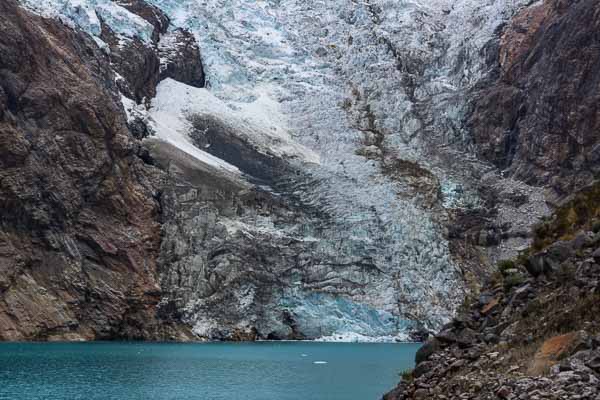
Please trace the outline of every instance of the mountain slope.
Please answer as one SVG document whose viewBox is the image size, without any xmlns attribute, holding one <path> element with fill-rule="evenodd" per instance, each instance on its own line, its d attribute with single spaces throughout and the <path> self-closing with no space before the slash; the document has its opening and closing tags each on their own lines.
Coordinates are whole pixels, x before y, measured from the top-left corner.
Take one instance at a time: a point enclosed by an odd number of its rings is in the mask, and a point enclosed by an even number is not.
<svg viewBox="0 0 600 400">
<path fill-rule="evenodd" d="M 600 59 L 598 29 L 600 25 L 600 3 L 586 0 L 569 2 L 553 1 L 539 2 L 520 11 L 503 30 L 497 55 L 497 74 L 490 76 L 487 86 L 475 89 L 474 111 L 470 119 L 482 156 L 506 168 L 507 172 L 527 181 L 546 184 L 562 197 L 550 217 L 535 226 L 532 244 L 515 259 L 501 261 L 496 272 L 478 297 L 468 298 L 457 317 L 427 342 L 418 353 L 414 371 L 405 373 L 399 386 L 384 399 L 446 399 L 452 397 L 479 399 L 550 398 L 562 399 L 597 398 L 600 379 L 600 322 L 599 318 L 600 234 L 600 206 L 597 151 L 598 96 L 600 88 L 596 71 Z"/>
<path fill-rule="evenodd" d="M 22 171 L 31 174 L 6 194 L 6 232 L 16 232 L 6 248 L 20 248 L 20 237 L 47 237 L 47 230 L 71 237 L 91 228 L 100 247 L 75 238 L 74 246 L 32 243 L 32 253 L 44 248 L 45 264 L 34 281 L 68 310 L 57 328 L 45 328 L 46 310 L 21 305 L 34 289 L 5 284 L 3 318 L 12 321 L 6 339 L 79 335 L 89 319 L 96 321 L 84 337 L 255 339 L 260 338 L 317 338 L 406 339 L 435 331 L 449 321 L 466 295 L 477 290 L 497 260 L 512 257 L 531 242 L 529 227 L 550 211 L 547 200 L 554 203 L 565 190 L 583 187 L 594 177 L 594 125 L 565 117 L 560 124 L 587 132 L 564 142 L 556 132 L 535 134 L 558 119 L 536 111 L 547 103 L 560 112 L 567 105 L 550 99 L 553 89 L 543 85 L 571 54 L 566 51 L 554 60 L 545 45 L 527 52 L 545 18 L 563 15 L 570 2 L 552 2 L 524 17 L 520 10 L 529 2 L 480 0 L 280 2 L 272 1 L 212 0 L 200 4 L 191 0 L 22 0 L 22 6 L 49 19 L 38 18 L 8 2 L 4 24 L 7 35 L 31 35 L 21 40 L 41 62 L 32 75 L 18 78 L 19 41 L 5 40 L 3 60 L 17 59 L 5 67 L 3 115 L 11 129 L 41 119 L 44 131 L 3 132 L 10 160 L 28 166 L 3 170 L 7 182 L 16 181 Z M 39 138 L 55 141 L 63 130 L 79 132 L 78 139 L 89 144 L 87 153 L 57 145 L 66 158 L 53 158 L 44 172 L 28 148 Z M 60 118 L 22 112 L 15 104 L 65 103 L 65 116 L 78 109 L 66 101 L 73 96 L 93 111 L 67 124 Z M 74 280 L 62 265 L 81 266 L 90 261 L 96 270 L 112 272 L 99 283 L 85 283 L 71 303 L 59 287 Z M 42 229 L 7 216 L 39 215 L 17 199 L 29 186 L 37 208 L 53 210 Z M 99 311 L 80 310 L 80 294 L 103 287 L 109 288 L 100 304 L 119 304 Z M 582 115 L 594 115 L 594 92 L 571 87 L 565 74 L 558 88 L 582 100 Z M 40 82 L 54 90 L 53 98 L 21 94 L 20 81 Z M 31 275 L 7 249 L 9 282 Z M 593 88 L 593 63 L 573 70 Z M 583 34 L 573 42 L 584 49 L 593 36 Z M 98 124 L 104 141 L 86 125 L 104 116 Z M 30 20 L 34 33 L 11 21 Z M 44 155 L 53 147 L 45 143 L 34 150 Z M 89 85 L 92 97 L 74 93 Z M 134 272 L 112 265 L 115 257 Z M 12 304 L 28 310 L 15 317 Z M 554 43 L 553 29 L 548 28 L 547 43 Z M 81 217 L 89 207 L 92 223 Z M 77 171 L 63 177 L 61 167 Z M 583 11 L 591 5 L 572 2 Z M 128 245 L 136 248 L 132 263 Z M 502 27 L 515 16 L 508 31 Z"/>
</svg>

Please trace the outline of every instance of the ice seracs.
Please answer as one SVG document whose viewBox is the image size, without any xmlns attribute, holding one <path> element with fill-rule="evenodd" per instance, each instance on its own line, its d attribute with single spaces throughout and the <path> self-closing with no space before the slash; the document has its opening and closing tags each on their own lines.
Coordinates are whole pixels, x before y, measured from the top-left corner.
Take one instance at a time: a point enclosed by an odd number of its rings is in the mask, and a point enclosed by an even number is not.
<svg viewBox="0 0 600 400">
<path fill-rule="evenodd" d="M 453 257 L 445 230 L 447 208 L 477 205 L 479 200 L 469 184 L 471 170 L 450 160 L 463 160 L 464 153 L 446 153 L 441 147 L 469 141 L 461 127 L 466 90 L 487 73 L 481 53 L 497 27 L 524 1 L 500 0 L 362 1 L 342 0 L 330 1 L 170 0 L 148 0 L 168 14 L 174 26 L 189 29 L 200 45 L 208 87 L 199 89 L 168 79 L 161 82 L 148 110 L 122 99 L 129 116 L 144 113 L 155 134 L 145 141 L 167 143 L 180 153 L 241 183 L 253 196 L 228 193 L 230 204 L 218 205 L 208 197 L 219 190 L 207 186 L 201 191 L 174 189 L 172 220 L 165 221 L 165 246 L 176 261 L 165 262 L 165 284 L 195 332 L 208 337 L 258 330 L 262 334 L 355 338 L 407 338 L 406 333 L 416 327 L 433 330 L 448 322 L 467 290 L 461 271 Z M 122 36 L 148 38 L 148 24 L 138 18 L 127 19 L 122 7 L 107 0 L 62 0 L 39 2 L 24 0 L 27 5 L 46 14 L 59 16 L 97 36 L 99 16 Z M 262 186 L 252 186 L 248 165 L 219 159 L 210 143 L 199 146 L 194 117 L 213 119 L 244 144 L 235 144 L 276 166 Z M 389 165 L 409 165 L 430 173 L 433 188 L 423 196 L 409 171 L 390 171 Z M 158 45 L 172 45 L 167 33 Z"/>
</svg>

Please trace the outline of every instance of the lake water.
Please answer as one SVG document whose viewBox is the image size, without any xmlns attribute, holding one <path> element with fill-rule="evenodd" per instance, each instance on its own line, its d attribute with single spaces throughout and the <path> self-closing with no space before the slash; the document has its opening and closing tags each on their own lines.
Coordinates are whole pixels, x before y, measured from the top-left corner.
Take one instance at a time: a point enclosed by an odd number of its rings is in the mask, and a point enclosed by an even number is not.
<svg viewBox="0 0 600 400">
<path fill-rule="evenodd" d="M 99 342 L 101 343 L 0 343 L 0 399 L 87 399 L 148 400 L 152 399 L 255 400 L 375 400 L 396 385 L 401 371 L 412 367 L 418 344 L 373 344 L 294 342 L 174 344 Z"/>
</svg>

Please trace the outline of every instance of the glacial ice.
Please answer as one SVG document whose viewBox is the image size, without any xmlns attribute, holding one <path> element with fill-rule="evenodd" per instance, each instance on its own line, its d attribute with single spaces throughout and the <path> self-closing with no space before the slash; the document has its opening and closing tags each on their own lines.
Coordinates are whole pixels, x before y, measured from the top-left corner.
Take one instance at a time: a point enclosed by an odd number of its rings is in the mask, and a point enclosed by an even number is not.
<svg viewBox="0 0 600 400">
<path fill-rule="evenodd" d="M 386 148 L 401 159 L 415 161 L 437 174 L 446 207 L 454 207 L 479 201 L 469 190 L 468 177 L 431 155 L 430 143 L 448 144 L 469 142 L 459 127 L 465 92 L 487 72 L 481 53 L 497 28 L 528 0 L 341 0 L 319 1 L 289 0 L 149 0 L 168 14 L 174 26 L 190 29 L 200 44 L 207 81 L 207 89 L 191 88 L 171 80 L 163 81 L 149 111 L 158 138 L 177 146 L 203 162 L 235 172 L 237 168 L 193 146 L 187 135 L 189 115 L 208 112 L 234 124 L 254 143 L 284 157 L 295 156 L 312 179 L 310 183 L 301 181 L 289 183 L 303 204 L 314 205 L 331 217 L 332 226 L 317 235 L 305 228 L 306 238 L 315 238 L 314 251 L 337 259 L 340 264 L 350 264 L 367 259 L 382 273 L 367 279 L 363 294 L 333 296 L 306 288 L 288 291 L 281 306 L 293 309 L 305 331 L 324 338 L 403 338 L 414 320 L 423 321 L 426 328 L 434 329 L 449 320 L 463 296 L 464 286 L 458 266 L 453 262 L 443 230 L 444 211 L 426 209 L 406 187 L 383 174 L 378 161 L 357 155 L 369 121 L 384 135 Z M 24 0 L 24 4 L 48 16 L 57 16 L 93 35 L 99 35 L 99 15 L 121 36 L 148 39 L 152 29 L 147 23 L 108 0 Z M 298 231 L 288 231 L 269 222 L 224 221 L 232 233 L 240 229 L 259 235 L 298 236 Z M 216 327 L 210 319 L 198 314 L 196 329 L 200 334 Z M 344 279 L 365 279 L 344 268 Z M 318 276 L 325 282 L 340 276 Z M 126 110 L 136 108 L 125 99 Z M 407 78 L 414 79 L 414 88 L 407 84 Z M 319 275 L 318 265 L 310 274 Z"/>
<path fill-rule="evenodd" d="M 101 19 L 112 28 L 115 33 L 124 39 L 137 37 L 146 42 L 150 42 L 154 27 L 138 15 L 132 13 L 113 0 L 21 0 L 23 5 L 44 16 L 60 18 L 64 23 L 72 27 L 78 27 L 98 40 L 101 32 Z"/>
</svg>

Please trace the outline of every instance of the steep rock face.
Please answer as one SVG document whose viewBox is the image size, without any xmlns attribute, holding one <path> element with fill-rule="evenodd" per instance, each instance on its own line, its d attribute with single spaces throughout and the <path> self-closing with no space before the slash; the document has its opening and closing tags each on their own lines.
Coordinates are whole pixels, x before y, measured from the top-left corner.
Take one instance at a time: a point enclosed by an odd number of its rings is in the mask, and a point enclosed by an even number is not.
<svg viewBox="0 0 600 400">
<path fill-rule="evenodd" d="M 598 28 L 600 24 L 600 5 L 595 1 L 545 1 L 525 9 L 511 21 L 502 34 L 499 51 L 497 78 L 476 94 L 475 109 L 469 120 L 480 155 L 519 179 L 536 184 L 549 184 L 562 195 L 589 183 L 599 172 L 600 111 L 599 107 L 600 79 L 597 73 L 600 63 Z"/>
<path fill-rule="evenodd" d="M 1 90 L 0 151 L 1 268 L 0 301 L 0 338 L 6 340 L 45 339 L 162 338 L 176 333 L 178 328 L 159 323 L 155 308 L 161 296 L 155 264 L 160 241 L 159 208 L 152 182 L 159 175 L 157 170 L 147 168 L 135 154 L 139 146 L 131 140 L 107 58 L 92 40 L 54 20 L 44 19 L 29 13 L 12 1 L 3 1 L 0 5 L 0 83 Z"/>
</svg>

